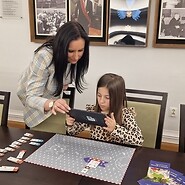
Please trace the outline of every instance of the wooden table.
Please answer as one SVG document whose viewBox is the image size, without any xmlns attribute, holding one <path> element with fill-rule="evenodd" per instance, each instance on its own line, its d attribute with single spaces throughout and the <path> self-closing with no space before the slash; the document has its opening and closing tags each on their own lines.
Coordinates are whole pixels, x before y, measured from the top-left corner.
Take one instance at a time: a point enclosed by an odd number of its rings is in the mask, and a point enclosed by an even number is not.
<svg viewBox="0 0 185 185">
<path fill-rule="evenodd" d="M 6 160 L 10 156 L 17 156 L 20 150 L 19 148 L 14 152 L 9 152 L 4 155 L 4 157 L 1 157 L 0 166 L 7 165 L 14 166 L 19 166 L 19 171 L 16 173 L 12 173 L 0 172 L 0 184 L 5 185 L 38 185 L 76 185 L 110 185 L 113 183 L 110 183 L 90 178 L 70 173 L 41 166 L 30 164 L 25 162 L 20 165 L 15 164 Z M 142 178 L 146 176 L 147 171 L 150 160 L 153 160 L 171 163 L 171 168 L 176 170 L 185 174 L 185 154 L 176 152 L 159 150 L 160 149 L 153 149 L 141 147 L 138 147 L 135 152 L 131 161 L 128 169 L 123 180 L 122 185 L 138 185 L 137 181 Z M 21 137 L 27 132 L 34 134 L 34 138 L 38 138 L 42 139 L 46 141 L 51 138 L 54 134 L 22 129 L 12 128 L 0 127 L 0 148 L 4 148 L 13 142 Z M 35 151 L 38 147 L 30 145 L 27 143 L 23 145 L 22 144 L 21 149 L 26 149 L 27 151 L 24 157 L 25 158 Z"/>
</svg>

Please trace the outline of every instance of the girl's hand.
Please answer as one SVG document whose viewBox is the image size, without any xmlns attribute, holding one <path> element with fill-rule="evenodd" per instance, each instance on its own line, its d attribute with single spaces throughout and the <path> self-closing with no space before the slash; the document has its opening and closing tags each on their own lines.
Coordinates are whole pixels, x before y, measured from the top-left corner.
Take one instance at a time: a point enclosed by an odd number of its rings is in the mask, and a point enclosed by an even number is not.
<svg viewBox="0 0 185 185">
<path fill-rule="evenodd" d="M 75 119 L 71 117 L 67 114 L 66 115 L 66 122 L 67 126 L 73 126 Z"/>
<path fill-rule="evenodd" d="M 108 127 L 103 127 L 104 129 L 111 133 L 112 132 L 114 131 L 116 125 L 116 121 L 114 117 L 114 113 L 111 113 L 111 117 L 107 116 L 106 115 L 105 122 L 107 126 Z"/>
<path fill-rule="evenodd" d="M 57 112 L 64 113 L 62 114 L 67 113 L 68 113 L 70 109 L 69 105 L 68 105 L 64 99 L 57 99 L 54 103 L 54 104 L 51 111 L 52 113 L 52 114 L 56 115 Z"/>
</svg>

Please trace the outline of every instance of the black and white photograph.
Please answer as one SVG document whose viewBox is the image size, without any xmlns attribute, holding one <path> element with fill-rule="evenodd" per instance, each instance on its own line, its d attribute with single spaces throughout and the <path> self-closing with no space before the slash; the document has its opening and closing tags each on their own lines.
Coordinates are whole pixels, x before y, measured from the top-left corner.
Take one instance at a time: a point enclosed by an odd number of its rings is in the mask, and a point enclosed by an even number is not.
<svg viewBox="0 0 185 185">
<path fill-rule="evenodd" d="M 166 39 L 164 38 L 171 39 L 185 39 L 185 6 L 181 7 L 177 4 L 184 2 L 183 3 L 185 2 L 184 0 L 172 0 L 170 1 L 165 3 L 164 1 L 161 13 L 160 25 L 160 29 L 158 37 L 160 39 Z M 171 2 L 171 4 L 167 4 L 170 2 Z M 173 5 L 172 3 L 173 1 Z"/>
<path fill-rule="evenodd" d="M 169 8 L 167 9 L 176 8 L 185 8 L 185 0 L 163 0 L 162 6 L 164 7 L 162 8 Z"/>
<path fill-rule="evenodd" d="M 66 21 L 67 23 L 67 1 L 65 0 L 34 0 L 34 8 L 35 12 L 34 13 L 35 17 L 36 35 L 41 36 L 50 36 L 55 35 L 59 27 L 63 25 Z"/>
<path fill-rule="evenodd" d="M 108 1 L 106 0 L 73 0 L 69 1 L 69 20 L 78 21 L 83 27 L 89 36 L 91 41 L 98 42 L 106 42 L 106 37 L 107 37 L 106 33 L 107 25 L 106 26 L 107 20 L 107 7 Z"/>
<path fill-rule="evenodd" d="M 157 0 L 156 3 L 156 14 L 155 29 L 153 46 L 156 47 L 167 47 L 180 48 L 184 48 L 185 46 L 185 0 Z"/>
<path fill-rule="evenodd" d="M 110 11 L 109 30 L 109 34 L 108 45 L 117 46 L 137 46 L 146 47 L 147 45 L 148 22 L 150 0 L 115 0 L 110 0 Z"/>
</svg>

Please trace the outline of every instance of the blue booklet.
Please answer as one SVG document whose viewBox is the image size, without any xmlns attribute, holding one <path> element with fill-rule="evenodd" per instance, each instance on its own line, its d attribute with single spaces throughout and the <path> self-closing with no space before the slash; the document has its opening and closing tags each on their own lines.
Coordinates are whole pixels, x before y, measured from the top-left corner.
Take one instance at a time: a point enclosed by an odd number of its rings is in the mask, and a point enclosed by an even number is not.
<svg viewBox="0 0 185 185">
<path fill-rule="evenodd" d="M 182 173 L 177 171 L 173 169 L 170 169 L 170 176 L 168 182 L 169 185 L 181 185 L 182 179 L 183 174 Z"/>
<path fill-rule="evenodd" d="M 181 184 L 184 185 L 185 185 L 185 176 L 181 176 L 182 178 Z"/>
<path fill-rule="evenodd" d="M 147 176 L 137 182 L 141 185 L 158 185 L 163 184 L 163 185 L 167 184 L 168 180 L 169 182 L 170 172 L 170 163 L 161 162 L 157 161 L 151 160 L 149 164 L 148 170 L 147 172 Z"/>
<path fill-rule="evenodd" d="M 141 179 L 138 181 L 137 182 L 141 185 L 185 185 L 185 177 L 182 173 L 171 168 L 170 167 L 170 163 L 161 162 L 152 160 L 151 159 L 147 173 L 147 176 L 142 179 Z"/>
<path fill-rule="evenodd" d="M 166 184 L 168 181 L 170 174 L 170 163 L 161 162 L 157 161 L 151 160 L 149 166 L 146 179 L 148 179 L 153 182 L 157 182 L 159 183 Z"/>
</svg>

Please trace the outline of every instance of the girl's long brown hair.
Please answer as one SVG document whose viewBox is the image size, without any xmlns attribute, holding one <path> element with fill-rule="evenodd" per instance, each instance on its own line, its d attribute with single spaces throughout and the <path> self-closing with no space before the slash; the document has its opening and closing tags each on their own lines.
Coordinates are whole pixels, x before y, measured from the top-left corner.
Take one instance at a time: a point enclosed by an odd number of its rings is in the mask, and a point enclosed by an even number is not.
<svg viewBox="0 0 185 185">
<path fill-rule="evenodd" d="M 97 97 L 98 89 L 98 88 L 102 87 L 106 87 L 108 90 L 110 99 L 110 103 L 109 116 L 113 111 L 116 122 L 121 125 L 122 123 L 122 109 L 127 106 L 126 95 L 125 83 L 124 79 L 120 76 L 112 73 L 106 73 L 100 78 L 97 84 L 96 94 L 96 98 Z M 98 104 L 97 98 L 96 99 L 95 111 L 100 112 L 101 112 L 101 110 Z"/>
</svg>

